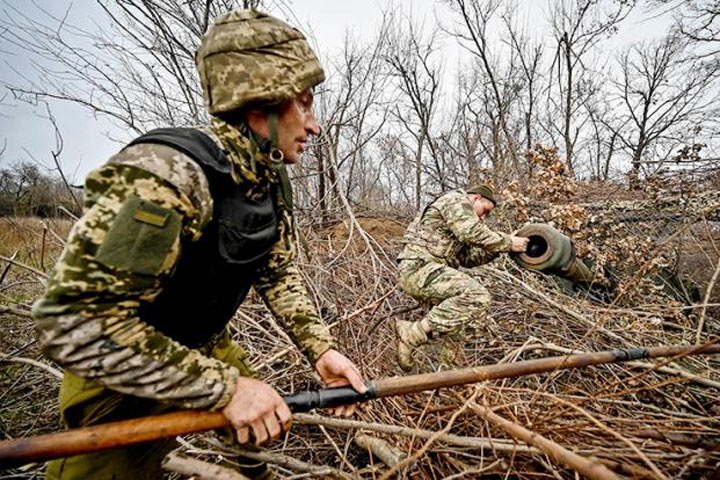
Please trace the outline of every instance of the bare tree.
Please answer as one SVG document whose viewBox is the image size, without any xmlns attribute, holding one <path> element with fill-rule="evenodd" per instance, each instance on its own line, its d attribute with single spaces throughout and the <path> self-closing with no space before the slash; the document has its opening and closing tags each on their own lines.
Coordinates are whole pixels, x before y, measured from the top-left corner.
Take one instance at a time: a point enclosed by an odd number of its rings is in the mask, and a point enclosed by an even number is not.
<svg viewBox="0 0 720 480">
<path fill-rule="evenodd" d="M 602 181 L 608 181 L 610 178 L 612 161 L 619 142 L 619 132 L 608 127 L 608 120 L 611 115 L 606 103 L 594 97 L 586 101 L 585 105 L 592 130 L 591 135 L 586 139 L 584 149 L 587 153 L 591 180 Z"/>
<path fill-rule="evenodd" d="M 687 61 L 685 42 L 675 37 L 667 37 L 658 42 L 635 45 L 624 52 L 619 61 L 623 76 L 616 84 L 619 115 L 611 126 L 624 148 L 630 156 L 631 164 L 630 178 L 635 182 L 645 161 L 654 160 L 654 169 L 660 168 L 676 147 L 686 142 L 697 143 L 692 138 L 701 134 L 705 122 L 708 118 L 710 109 L 718 101 L 710 88 L 716 81 L 718 66 L 711 67 L 707 64 Z"/>
<path fill-rule="evenodd" d="M 695 54 L 695 58 L 712 60 L 720 55 L 720 3 L 716 0 L 650 0 L 649 5 L 660 8 L 662 13 L 672 12 L 675 20 L 674 33 L 684 38 L 697 46 L 698 50 Z"/>
<path fill-rule="evenodd" d="M 120 1 L 96 0 L 102 17 L 93 31 L 72 22 L 76 16 L 72 5 L 59 16 L 34 1 L 35 15 L 7 0 L 2 0 L 6 18 L 0 21 L 0 37 L 19 52 L 31 58 L 35 70 L 31 75 L 16 70 L 19 80 L 6 85 L 16 98 L 33 100 L 37 98 L 66 100 L 82 105 L 97 115 L 105 115 L 123 127 L 139 133 L 159 125 L 185 125 L 198 123 L 205 116 L 202 97 L 195 71 L 194 55 L 202 35 L 215 18 L 231 9 L 258 5 L 260 1 L 220 0 L 190 0 L 179 2 L 168 0 L 126 0 Z"/>
<path fill-rule="evenodd" d="M 432 58 L 436 50 L 434 46 L 437 36 L 437 30 L 433 30 L 423 38 L 424 25 L 414 23 L 409 17 L 394 23 L 389 32 L 387 46 L 383 58 L 390 67 L 391 75 L 397 80 L 402 99 L 397 102 L 392 110 L 393 115 L 402 126 L 413 138 L 415 145 L 415 208 L 419 209 L 421 205 L 422 188 L 423 148 L 427 145 L 433 157 L 435 157 L 435 148 L 431 133 L 431 128 L 437 105 L 442 69 L 440 64 Z"/>
<path fill-rule="evenodd" d="M 509 13 L 503 16 L 509 38 L 508 43 L 517 53 L 516 57 L 519 61 L 522 68 L 522 74 L 524 78 L 524 85 L 521 100 L 524 105 L 525 147 L 527 151 L 531 150 L 535 141 L 535 137 L 533 133 L 533 127 L 539 84 L 542 79 L 539 71 L 542 59 L 543 47 L 539 42 L 533 42 L 526 33 L 519 31 L 513 16 Z"/>
<path fill-rule="evenodd" d="M 334 62 L 328 62 L 330 73 L 327 80 L 316 93 L 316 114 L 322 126 L 323 134 L 313 145 L 311 152 L 316 161 L 317 168 L 309 161 L 296 170 L 297 177 L 305 175 L 305 182 L 316 182 L 317 200 L 308 197 L 300 200 L 308 204 L 316 203 L 320 206 L 323 218 L 327 219 L 334 208 L 338 197 L 338 189 L 343 189 L 344 195 L 352 201 L 361 202 L 373 187 L 378 177 L 373 165 L 372 145 L 384 126 L 388 110 L 384 80 L 386 75 L 380 53 L 384 46 L 387 24 L 384 23 L 374 38 L 362 45 L 347 34 L 341 57 Z M 343 172 L 344 181 L 338 177 L 337 172 Z M 336 165 L 331 164 L 332 159 L 338 160 Z"/>
<path fill-rule="evenodd" d="M 556 48 L 555 56 L 551 67 L 554 77 L 555 87 L 548 90 L 549 103 L 555 106 L 562 120 L 561 132 L 565 153 L 565 162 L 570 173 L 575 172 L 574 155 L 576 143 L 580 137 L 580 131 L 586 119 L 578 118 L 588 97 L 597 93 L 600 84 L 594 79 L 593 72 L 586 63 L 589 56 L 602 39 L 616 32 L 617 26 L 630 12 L 634 5 L 634 1 L 613 2 L 606 8 L 609 2 L 601 0 L 560 0 L 552 3 L 550 15 Z"/>
<path fill-rule="evenodd" d="M 498 0 L 450 0 L 450 5 L 459 13 L 463 29 L 452 32 L 463 47 L 472 54 L 476 61 L 476 74 L 483 76 L 482 90 L 477 92 L 480 107 L 489 123 L 491 134 L 491 144 L 486 146 L 486 150 L 491 156 L 496 175 L 506 173 L 505 161 L 507 157 L 515 170 L 519 165 L 519 155 L 515 133 L 511 126 L 511 111 L 519 91 L 517 79 L 518 74 L 515 59 L 509 59 L 502 64 L 498 60 L 498 50 L 491 47 L 490 32 L 490 25 L 498 16 L 502 2 Z M 474 113 L 478 118 L 480 111 L 475 109 Z M 515 51 L 511 50 L 510 55 L 514 57 Z M 508 5 L 508 9 L 514 8 Z"/>
</svg>

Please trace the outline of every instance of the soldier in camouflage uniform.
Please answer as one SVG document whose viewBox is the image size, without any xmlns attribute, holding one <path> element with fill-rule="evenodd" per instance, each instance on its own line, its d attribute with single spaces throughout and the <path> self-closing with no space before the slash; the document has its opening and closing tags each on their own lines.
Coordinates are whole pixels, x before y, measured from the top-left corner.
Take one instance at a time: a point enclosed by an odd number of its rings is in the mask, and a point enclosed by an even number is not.
<svg viewBox="0 0 720 480">
<path fill-rule="evenodd" d="M 477 185 L 464 190 L 454 190 L 441 196 L 430 204 L 411 222 L 403 239 L 404 248 L 398 258 L 398 265 L 400 285 L 409 295 L 422 302 L 428 302 L 434 305 L 423 321 L 413 322 L 398 320 L 396 325 L 399 341 L 397 352 L 399 366 L 408 372 L 414 366 L 412 351 L 428 342 L 428 336 L 433 332 L 443 336 L 443 359 L 446 364 L 453 364 L 458 354 L 451 341 L 462 338 L 466 326 L 480 322 L 487 308 L 490 298 L 488 291 L 478 280 L 457 269 L 461 267 L 470 268 L 490 262 L 501 252 L 523 252 L 527 247 L 528 239 L 493 231 L 482 221 L 493 209 L 496 203 L 494 191 L 488 185 Z"/>
<path fill-rule="evenodd" d="M 136 140 L 86 177 L 84 215 L 74 226 L 44 296 L 34 305 L 39 343 L 45 353 L 67 369 L 60 390 L 60 413 L 65 426 L 75 427 L 164 412 L 177 407 L 221 410 L 231 423 L 241 444 L 252 437 L 259 444 L 288 430 L 291 414 L 278 392 L 256 378 L 241 347 L 230 340 L 226 325 L 252 285 L 328 386 L 351 385 L 360 392 L 366 390 L 361 375 L 353 363 L 335 349 L 335 342 L 310 301 L 294 259 L 292 196 L 284 164 L 297 162 L 309 136 L 320 132 L 312 110 L 312 87 L 324 80 L 324 72 L 302 34 L 279 20 L 255 11 L 235 11 L 220 18 L 204 35 L 196 60 L 212 125 L 202 129 L 158 130 Z M 160 460 L 173 444 L 169 441 L 50 462 L 47 478 L 160 478 Z M 267 478 L 271 475 L 264 465 L 245 465 L 243 473 L 254 478 Z M 345 406 L 334 413 L 350 415 L 355 409 Z M 164 143 L 170 133 L 176 143 Z"/>
</svg>

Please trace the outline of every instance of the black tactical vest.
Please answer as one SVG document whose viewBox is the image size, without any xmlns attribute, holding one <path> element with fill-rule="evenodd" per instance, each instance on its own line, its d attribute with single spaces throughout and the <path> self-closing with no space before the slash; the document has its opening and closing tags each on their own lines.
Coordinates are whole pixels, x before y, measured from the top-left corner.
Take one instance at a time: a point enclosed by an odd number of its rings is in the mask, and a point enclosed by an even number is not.
<svg viewBox="0 0 720 480">
<path fill-rule="evenodd" d="M 257 202 L 246 198 L 244 190 L 231 179 L 229 161 L 223 152 L 212 139 L 200 131 L 189 128 L 168 128 L 154 130 L 132 141 L 128 146 L 143 143 L 153 143 L 169 146 L 193 158 L 202 168 L 208 180 L 214 206 L 212 219 L 197 242 L 183 242 L 179 261 L 168 283 L 152 304 L 142 307 L 140 313 L 142 319 L 166 335 L 186 346 L 197 348 L 207 343 L 212 336 L 222 331 L 248 293 L 259 267 L 265 264 L 268 253 L 279 237 L 278 214 L 275 209 L 277 190 L 273 185 L 264 197 Z"/>
</svg>

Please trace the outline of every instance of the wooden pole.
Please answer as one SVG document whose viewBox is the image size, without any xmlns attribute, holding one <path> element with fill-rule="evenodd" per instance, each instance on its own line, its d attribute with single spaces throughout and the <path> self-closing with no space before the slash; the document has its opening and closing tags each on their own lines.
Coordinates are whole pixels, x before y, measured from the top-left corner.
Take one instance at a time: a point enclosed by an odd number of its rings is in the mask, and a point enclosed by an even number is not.
<svg viewBox="0 0 720 480">
<path fill-rule="evenodd" d="M 293 412 L 353 403 L 370 399 L 400 395 L 479 382 L 600 364 L 617 363 L 638 359 L 720 353 L 720 345 L 701 345 L 697 346 L 676 346 L 632 349 L 560 356 L 502 364 L 376 380 L 368 383 L 368 394 L 360 395 L 348 386 L 311 392 L 303 392 L 283 397 Z M 127 420 L 69 430 L 63 432 L 0 442 L 0 470 L 9 468 L 31 461 L 40 461 L 119 448 L 155 440 L 228 426 L 228 422 L 221 412 L 195 411 L 179 411 L 166 414 Z"/>
</svg>

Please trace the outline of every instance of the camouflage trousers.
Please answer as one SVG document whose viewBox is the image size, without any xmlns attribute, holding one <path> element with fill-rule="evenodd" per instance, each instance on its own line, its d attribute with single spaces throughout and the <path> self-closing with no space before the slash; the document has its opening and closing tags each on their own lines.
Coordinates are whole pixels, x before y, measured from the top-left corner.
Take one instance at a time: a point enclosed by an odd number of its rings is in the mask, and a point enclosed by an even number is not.
<svg viewBox="0 0 720 480">
<path fill-rule="evenodd" d="M 60 388 L 59 405 L 61 420 L 67 429 L 170 412 L 178 408 L 154 400 L 127 395 L 108 389 L 97 383 L 83 378 L 66 371 Z M 46 476 L 48 480 L 92 479 L 123 480 L 158 479 L 164 476 L 161 463 L 165 455 L 178 446 L 174 438 L 145 443 L 122 449 L 63 458 L 49 462 Z M 231 339 L 227 330 L 212 348 L 208 347 L 206 353 L 236 367 L 243 376 L 257 376 L 247 360 L 247 353 Z M 250 459 L 238 458 L 240 473 L 253 479 L 272 479 L 272 474 L 265 464 Z M 233 438 L 229 428 L 220 432 L 224 437 Z"/>
<path fill-rule="evenodd" d="M 455 337 L 463 335 L 467 327 L 473 327 L 479 329 L 491 298 L 489 292 L 476 278 L 444 264 L 418 259 L 402 259 L 399 265 L 399 282 L 404 291 L 420 302 L 427 302 L 433 305 L 426 317 L 433 331 Z"/>
</svg>

